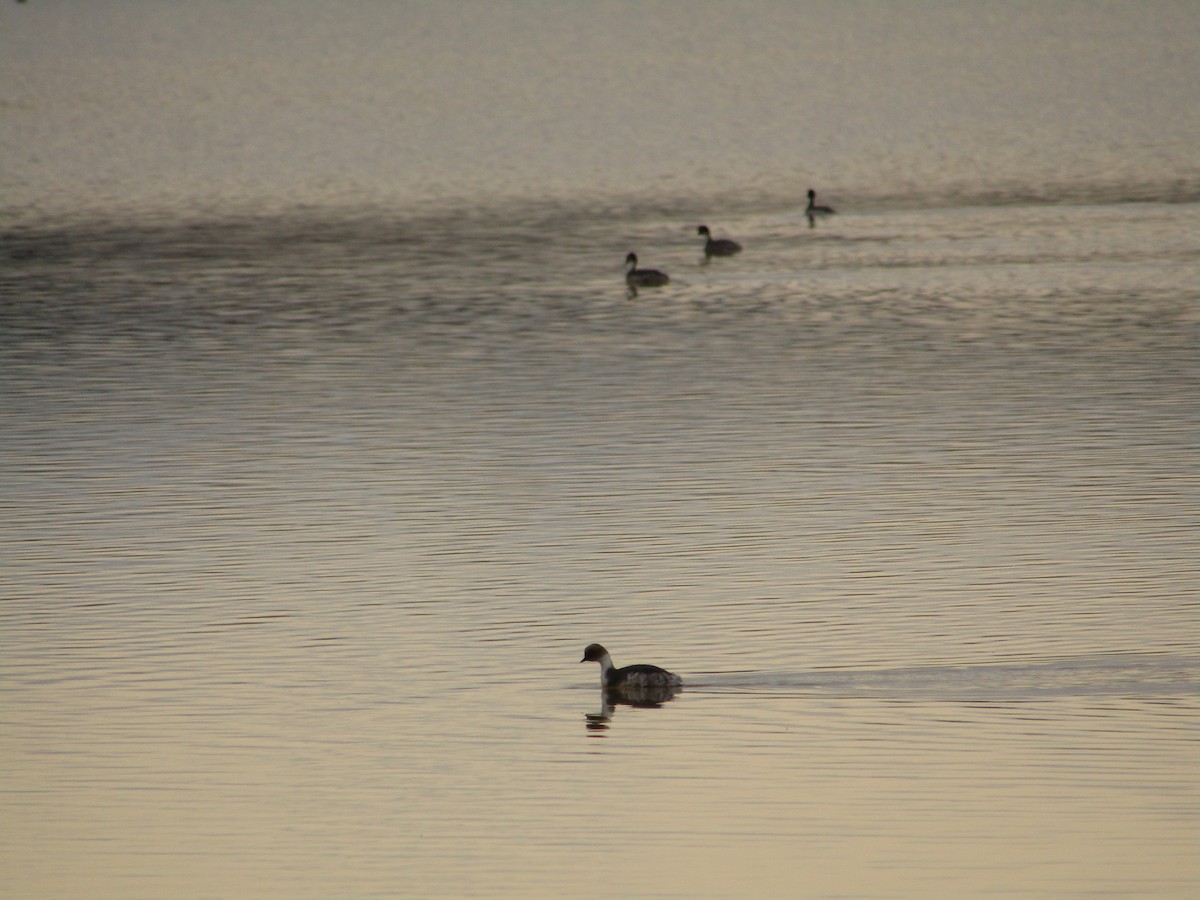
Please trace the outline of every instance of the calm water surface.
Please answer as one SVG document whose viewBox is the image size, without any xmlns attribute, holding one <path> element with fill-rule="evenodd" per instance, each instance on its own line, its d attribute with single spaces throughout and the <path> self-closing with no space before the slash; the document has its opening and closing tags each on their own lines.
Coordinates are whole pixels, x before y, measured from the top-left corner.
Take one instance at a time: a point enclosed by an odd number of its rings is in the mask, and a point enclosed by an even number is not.
<svg viewBox="0 0 1200 900">
<path fill-rule="evenodd" d="M 14 896 L 1193 897 L 1200 888 L 1200 561 L 1199 516 L 1200 183 L 1193 90 L 1200 27 L 1189 4 L 1008 6 L 752 5 L 735 16 L 721 5 L 473 6 L 364 4 L 349 15 L 322 4 L 255 4 L 237 24 L 227 4 L 33 3 L 0 11 L 5 82 L 0 250 L 0 468 L 4 483 L 0 612 L 0 892 Z M 685 690 L 657 707 L 607 704 L 581 649 L 598 640 L 619 663 L 656 662 L 684 675 Z M 670 287 L 627 296 L 620 262 L 630 249 L 673 276 Z M 703 263 L 698 223 L 746 244 L 740 257 Z M 802 203 L 809 182 L 841 212 L 809 225 Z"/>
</svg>

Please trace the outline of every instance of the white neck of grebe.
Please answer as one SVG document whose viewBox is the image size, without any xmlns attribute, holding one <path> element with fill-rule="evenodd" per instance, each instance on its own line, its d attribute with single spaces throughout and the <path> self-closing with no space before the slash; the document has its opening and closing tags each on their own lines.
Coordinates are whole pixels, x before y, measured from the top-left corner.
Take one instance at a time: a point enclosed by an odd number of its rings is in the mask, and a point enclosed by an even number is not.
<svg viewBox="0 0 1200 900">
<path fill-rule="evenodd" d="M 604 685 L 608 682 L 608 675 L 615 667 L 609 654 L 605 653 L 598 661 L 600 666 L 601 684 Z"/>
</svg>

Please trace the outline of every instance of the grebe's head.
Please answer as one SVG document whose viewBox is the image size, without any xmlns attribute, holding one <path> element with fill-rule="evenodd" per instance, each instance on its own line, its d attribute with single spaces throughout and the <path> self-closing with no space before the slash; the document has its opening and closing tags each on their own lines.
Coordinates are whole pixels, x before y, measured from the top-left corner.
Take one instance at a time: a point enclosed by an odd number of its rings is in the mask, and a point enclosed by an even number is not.
<svg viewBox="0 0 1200 900">
<path fill-rule="evenodd" d="M 700 225 L 697 230 L 698 235 L 711 236 L 708 226 L 704 225 Z"/>
<path fill-rule="evenodd" d="M 591 661 L 599 661 L 609 654 L 607 650 L 601 645 L 594 643 L 589 645 L 585 648 L 584 655 L 580 662 Z"/>
<path fill-rule="evenodd" d="M 638 259 L 635 253 L 629 252 L 625 260 L 626 265 L 631 265 L 634 267 L 636 267 Z"/>
<path fill-rule="evenodd" d="M 810 188 L 807 192 L 807 197 L 811 200 L 815 199 L 815 190 Z"/>
</svg>

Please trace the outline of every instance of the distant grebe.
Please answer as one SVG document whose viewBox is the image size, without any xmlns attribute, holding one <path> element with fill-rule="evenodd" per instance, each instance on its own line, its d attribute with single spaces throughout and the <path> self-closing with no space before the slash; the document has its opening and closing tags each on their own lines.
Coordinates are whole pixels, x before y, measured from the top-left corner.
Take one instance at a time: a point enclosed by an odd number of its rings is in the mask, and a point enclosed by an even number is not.
<svg viewBox="0 0 1200 900">
<path fill-rule="evenodd" d="M 656 269 L 637 269 L 637 255 L 631 251 L 627 256 L 625 261 L 628 268 L 626 275 L 627 284 L 631 287 L 654 287 L 666 285 L 670 280 L 668 275 Z"/>
<path fill-rule="evenodd" d="M 707 225 L 700 225 L 697 230 L 698 234 L 706 237 L 705 250 L 706 257 L 719 256 L 729 256 L 742 251 L 741 245 L 731 239 L 713 239 Z"/>
<path fill-rule="evenodd" d="M 806 209 L 806 214 L 810 216 L 835 214 L 836 210 L 831 207 L 822 205 L 816 205 L 815 201 L 816 193 L 814 189 L 808 189 L 807 193 L 808 199 L 808 205 Z"/>
<path fill-rule="evenodd" d="M 595 661 L 599 663 L 601 668 L 601 687 L 610 689 L 631 688 L 654 688 L 677 687 L 682 686 L 682 680 L 679 676 L 659 667 L 645 664 L 615 668 L 609 653 L 604 647 L 598 644 L 592 644 L 585 648 L 584 655 L 580 662 Z"/>
</svg>

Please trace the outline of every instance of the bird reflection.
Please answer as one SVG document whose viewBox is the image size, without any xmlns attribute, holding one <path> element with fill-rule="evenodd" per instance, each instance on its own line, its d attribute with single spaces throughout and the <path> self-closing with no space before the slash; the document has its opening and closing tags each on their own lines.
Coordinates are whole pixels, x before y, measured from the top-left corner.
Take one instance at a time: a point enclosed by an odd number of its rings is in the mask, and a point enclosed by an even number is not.
<svg viewBox="0 0 1200 900">
<path fill-rule="evenodd" d="M 681 689 L 679 686 L 649 686 L 645 687 L 601 688 L 601 708 L 599 712 L 585 714 L 586 726 L 589 731 L 606 731 L 617 707 L 623 705 L 639 708 L 658 708 L 674 699 Z"/>
</svg>

